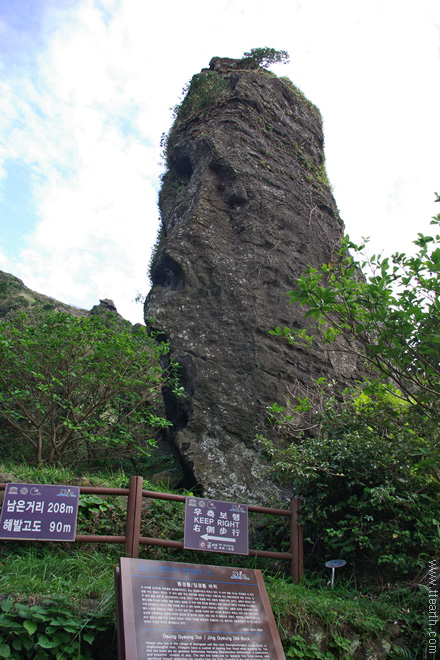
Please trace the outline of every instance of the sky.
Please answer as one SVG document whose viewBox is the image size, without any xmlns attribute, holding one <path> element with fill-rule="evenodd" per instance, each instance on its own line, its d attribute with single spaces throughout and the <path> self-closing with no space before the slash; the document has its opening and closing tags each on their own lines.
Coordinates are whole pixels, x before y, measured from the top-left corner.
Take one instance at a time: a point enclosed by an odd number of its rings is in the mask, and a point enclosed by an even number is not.
<svg viewBox="0 0 440 660">
<path fill-rule="evenodd" d="M 142 306 L 134 299 L 149 292 L 148 264 L 159 226 L 158 193 L 163 166 L 159 139 L 172 123 L 171 108 L 180 100 L 182 87 L 215 56 L 240 57 L 252 48 L 267 46 L 290 52 L 290 64 L 270 67 L 277 75 L 288 76 L 321 111 L 323 117 L 327 171 L 347 234 L 356 241 L 370 236 L 369 253 L 413 252 L 417 232 L 431 233 L 430 218 L 440 212 L 434 193 L 440 190 L 440 3 L 436 0 L 278 0 L 273 3 L 256 0 L 61 0 L 0 0 L 0 269 L 21 278 L 29 288 L 88 310 L 102 298 L 113 298 L 119 313 L 133 322 L 142 322 Z"/>
</svg>

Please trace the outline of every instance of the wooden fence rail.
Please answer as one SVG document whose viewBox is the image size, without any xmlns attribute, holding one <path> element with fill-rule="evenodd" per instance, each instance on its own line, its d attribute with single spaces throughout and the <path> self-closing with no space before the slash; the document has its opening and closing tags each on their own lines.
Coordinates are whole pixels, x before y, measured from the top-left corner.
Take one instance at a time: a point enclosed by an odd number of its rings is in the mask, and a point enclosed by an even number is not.
<svg viewBox="0 0 440 660">
<path fill-rule="evenodd" d="M 113 496 L 127 496 L 127 507 L 125 536 L 109 535 L 89 535 L 79 534 L 75 536 L 75 542 L 102 543 L 116 543 L 125 544 L 126 555 L 134 558 L 138 557 L 140 545 L 146 545 L 180 549 L 184 549 L 184 542 L 140 536 L 142 498 L 158 499 L 185 503 L 186 496 L 169 493 L 162 493 L 143 489 L 143 477 L 131 475 L 128 488 L 109 488 L 80 486 L 80 493 Z M 248 511 L 290 518 L 290 552 L 279 552 L 249 549 L 249 555 L 258 557 L 285 560 L 290 562 L 290 575 L 298 583 L 301 579 L 303 572 L 303 538 L 302 527 L 298 523 L 298 517 L 301 501 L 296 496 L 291 500 L 289 509 L 280 509 L 248 505 Z M 0 484 L 0 491 L 5 490 L 6 484 Z"/>
</svg>

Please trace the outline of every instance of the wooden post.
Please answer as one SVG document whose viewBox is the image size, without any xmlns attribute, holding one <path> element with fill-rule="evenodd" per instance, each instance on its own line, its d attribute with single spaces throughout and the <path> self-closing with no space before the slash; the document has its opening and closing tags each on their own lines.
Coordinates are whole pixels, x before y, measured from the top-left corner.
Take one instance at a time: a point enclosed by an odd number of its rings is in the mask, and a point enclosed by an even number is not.
<svg viewBox="0 0 440 660">
<path fill-rule="evenodd" d="M 297 497 L 293 497 L 290 503 L 290 508 L 292 512 L 290 527 L 290 551 L 292 554 L 290 569 L 290 574 L 296 583 L 300 583 L 303 573 L 303 531 L 302 526 L 298 524 L 298 515 L 301 505 L 301 500 Z"/>
<path fill-rule="evenodd" d="M 129 492 L 127 506 L 126 533 L 126 542 L 125 540 L 126 555 L 129 557 L 137 558 L 139 553 L 140 523 L 141 521 L 142 494 L 143 478 L 138 476 L 131 476 L 129 483 Z"/>
</svg>

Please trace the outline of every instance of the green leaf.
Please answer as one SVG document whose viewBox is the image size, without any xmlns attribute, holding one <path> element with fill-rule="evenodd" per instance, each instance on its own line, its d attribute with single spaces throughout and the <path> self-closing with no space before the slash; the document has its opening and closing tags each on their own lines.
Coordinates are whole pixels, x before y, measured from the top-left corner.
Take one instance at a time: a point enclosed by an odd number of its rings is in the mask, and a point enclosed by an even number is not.
<svg viewBox="0 0 440 660">
<path fill-rule="evenodd" d="M 22 650 L 23 644 L 22 645 L 22 640 L 19 638 L 15 638 L 12 643 L 13 648 L 16 650 Z"/>
<path fill-rule="evenodd" d="M 5 612 L 10 612 L 13 606 L 13 603 L 11 599 L 10 598 L 4 599 L 6 600 L 1 601 L 1 609 Z"/>
<path fill-rule="evenodd" d="M 11 654 L 11 651 L 9 645 L 5 644 L 1 643 L 3 644 L 0 644 L 0 657 L 7 658 L 9 658 Z"/>
<path fill-rule="evenodd" d="M 27 631 L 30 635 L 33 635 L 37 629 L 37 624 L 35 621 L 29 620 L 24 620 L 23 622 L 23 626 Z"/>
<path fill-rule="evenodd" d="M 51 640 L 50 640 L 44 635 L 40 635 L 38 638 L 38 645 L 44 648 L 48 649 L 49 648 L 53 648 L 59 645 L 60 641 L 59 640 L 55 638 Z"/>
<path fill-rule="evenodd" d="M 22 641 L 24 648 L 28 651 L 33 648 L 34 648 L 34 640 L 31 638 L 26 637 L 22 637 Z"/>
</svg>

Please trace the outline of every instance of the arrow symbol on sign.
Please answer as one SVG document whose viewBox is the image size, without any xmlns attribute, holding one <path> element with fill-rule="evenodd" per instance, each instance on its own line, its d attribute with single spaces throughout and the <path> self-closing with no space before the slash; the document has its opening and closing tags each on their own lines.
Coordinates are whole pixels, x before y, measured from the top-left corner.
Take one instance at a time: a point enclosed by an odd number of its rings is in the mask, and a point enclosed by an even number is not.
<svg viewBox="0 0 440 660">
<path fill-rule="evenodd" d="M 236 539 L 234 538 L 222 537 L 213 536 L 206 534 L 202 535 L 201 534 L 201 538 L 205 540 L 209 540 L 226 541 L 234 543 L 236 542 Z"/>
</svg>

